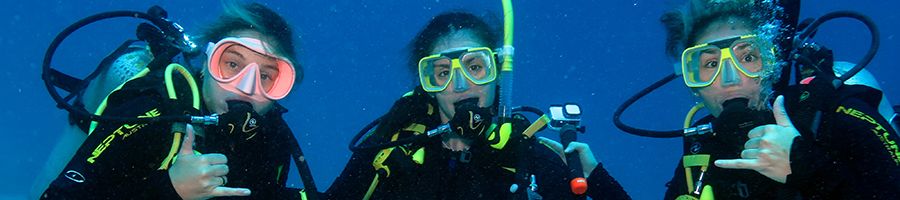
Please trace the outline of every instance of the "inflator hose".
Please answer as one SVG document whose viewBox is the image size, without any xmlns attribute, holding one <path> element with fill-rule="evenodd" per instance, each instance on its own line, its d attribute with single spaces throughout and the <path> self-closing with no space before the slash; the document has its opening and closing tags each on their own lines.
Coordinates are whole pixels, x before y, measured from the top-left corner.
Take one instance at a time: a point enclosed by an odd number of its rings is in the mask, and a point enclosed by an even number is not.
<svg viewBox="0 0 900 200">
<path fill-rule="evenodd" d="M 633 127 L 626 124 L 621 121 L 621 115 L 624 111 L 638 100 L 642 98 L 654 90 L 670 82 L 680 76 L 672 73 L 657 81 L 650 86 L 642 90 L 627 100 L 620 106 L 616 110 L 613 117 L 613 121 L 617 128 L 628 133 L 638 136 L 657 138 L 670 138 L 681 137 L 683 134 L 683 130 L 662 131 L 646 130 Z"/>
</svg>

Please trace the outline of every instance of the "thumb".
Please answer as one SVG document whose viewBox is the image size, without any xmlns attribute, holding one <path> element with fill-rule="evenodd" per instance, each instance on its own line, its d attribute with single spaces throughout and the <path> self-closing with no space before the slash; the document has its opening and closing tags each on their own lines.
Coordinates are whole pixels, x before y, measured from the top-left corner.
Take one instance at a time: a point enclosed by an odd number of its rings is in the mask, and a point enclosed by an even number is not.
<svg viewBox="0 0 900 200">
<path fill-rule="evenodd" d="M 784 97 L 780 95 L 776 98 L 776 99 L 773 106 L 773 112 L 775 120 L 777 125 L 785 127 L 793 127 L 793 125 L 788 115 L 784 105 Z"/>
<path fill-rule="evenodd" d="M 178 154 L 181 155 L 193 155 L 193 145 L 195 137 L 193 128 L 191 124 L 186 124 L 185 131 L 184 131 L 185 136 Z"/>
<path fill-rule="evenodd" d="M 576 146 L 574 142 L 571 142 L 566 148 L 564 151 L 566 153 L 572 153 L 576 151 L 576 147 L 574 146 Z"/>
</svg>

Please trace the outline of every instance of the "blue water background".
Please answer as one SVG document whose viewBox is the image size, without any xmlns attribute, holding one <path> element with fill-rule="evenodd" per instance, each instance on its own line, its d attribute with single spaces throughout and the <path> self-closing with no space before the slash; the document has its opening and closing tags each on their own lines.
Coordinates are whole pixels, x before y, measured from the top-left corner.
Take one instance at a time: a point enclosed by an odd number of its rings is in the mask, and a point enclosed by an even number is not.
<svg viewBox="0 0 900 200">
<path fill-rule="evenodd" d="M 636 92 L 672 71 L 671 63 L 663 54 L 664 31 L 658 21 L 660 15 L 683 1 L 548 1 L 516 0 L 516 60 L 514 104 L 544 108 L 553 103 L 576 102 L 584 106 L 584 123 L 589 131 L 581 139 L 591 145 L 594 153 L 610 172 L 635 199 L 660 199 L 681 153 L 681 139 L 652 139 L 628 135 L 612 126 L 612 113 L 619 104 Z M 445 11 L 460 9 L 493 16 L 500 23 L 500 2 L 479 0 L 379 1 L 318 1 L 273 1 L 264 3 L 281 13 L 295 29 L 299 58 L 306 71 L 306 79 L 281 103 L 292 110 L 285 116 L 304 149 L 320 189 L 325 190 L 340 172 L 351 154 L 346 144 L 360 128 L 389 109 L 395 99 L 413 87 L 415 80 L 406 66 L 407 44 L 432 16 Z M 69 24 L 89 15 L 110 10 L 145 10 L 152 5 L 161 5 L 190 32 L 195 32 L 222 12 L 219 1 L 101 1 L 12 1 L 5 3 L 0 14 L 0 51 L 6 64 L 0 74 L 0 131 L 2 135 L 0 142 L 0 199 L 21 199 L 47 186 L 35 182 L 66 122 L 66 113 L 55 107 L 40 78 L 40 68 L 44 52 L 54 36 Z M 900 1 L 860 0 L 856 1 L 806 1 L 801 16 L 819 16 L 829 11 L 844 9 L 862 12 L 872 17 L 881 29 L 882 41 L 880 50 L 868 69 L 874 74 L 890 99 L 900 104 L 900 70 L 896 61 L 900 54 L 900 15 L 895 10 L 900 7 Z M 90 26 L 69 38 L 60 49 L 54 64 L 65 71 L 83 75 L 92 70 L 102 58 L 125 39 L 133 38 L 137 20 L 124 19 Z M 623 116 L 626 122 L 651 129 L 671 129 L 680 127 L 684 114 L 695 101 L 678 79 L 640 102 Z M 823 26 L 817 38 L 835 50 L 838 60 L 854 61 L 861 57 L 868 46 L 869 37 L 860 24 L 847 20 L 843 20 Z M 298 176 L 293 172 L 289 183 L 300 185 Z M 541 136 L 556 138 L 555 133 L 545 132 Z"/>
</svg>

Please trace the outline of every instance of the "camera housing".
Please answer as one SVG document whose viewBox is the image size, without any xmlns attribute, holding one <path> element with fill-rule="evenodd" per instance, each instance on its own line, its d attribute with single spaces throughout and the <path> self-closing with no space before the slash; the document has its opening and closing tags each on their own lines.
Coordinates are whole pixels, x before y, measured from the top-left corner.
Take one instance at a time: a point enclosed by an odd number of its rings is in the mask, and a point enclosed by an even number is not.
<svg viewBox="0 0 900 200">
<path fill-rule="evenodd" d="M 582 113 L 581 108 L 578 104 L 574 103 L 568 103 L 561 105 L 551 105 L 549 109 L 551 121 L 550 121 L 549 125 L 551 128 L 558 129 L 568 124 L 578 127 L 581 121 L 581 115 Z"/>
</svg>

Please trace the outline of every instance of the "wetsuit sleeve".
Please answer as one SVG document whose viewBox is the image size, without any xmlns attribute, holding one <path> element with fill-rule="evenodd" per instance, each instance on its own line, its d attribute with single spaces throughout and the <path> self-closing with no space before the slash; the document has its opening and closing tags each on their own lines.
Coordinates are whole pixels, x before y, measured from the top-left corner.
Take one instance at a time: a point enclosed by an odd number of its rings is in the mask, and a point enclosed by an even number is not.
<svg viewBox="0 0 900 200">
<path fill-rule="evenodd" d="M 681 195 L 686 194 L 687 190 L 685 174 L 682 161 L 679 161 L 678 165 L 676 166 L 675 171 L 671 180 L 666 184 L 667 190 L 666 190 L 664 199 L 669 200 L 674 199 Z"/>
<path fill-rule="evenodd" d="M 801 193 L 810 194 L 806 196 L 811 196 L 815 194 L 826 194 L 826 191 L 834 188 L 836 183 L 841 180 L 834 180 L 829 183 L 829 179 L 836 179 L 841 174 L 840 169 L 833 165 L 833 158 L 822 151 L 820 146 L 816 144 L 814 139 L 803 137 L 796 137 L 792 145 L 790 158 L 792 173 L 787 176 L 786 181 L 786 186 L 796 190 Z"/>
<path fill-rule="evenodd" d="M 247 188 L 252 191 L 251 198 L 256 199 L 279 199 L 283 192 L 293 193 L 293 190 L 288 190 L 286 185 L 288 173 L 291 169 L 291 154 L 293 145 L 289 143 L 296 138 L 290 136 L 292 132 L 284 121 L 280 119 L 270 119 L 275 123 L 263 123 L 263 126 L 273 126 L 271 127 L 262 127 L 260 131 L 255 136 L 248 139 L 240 139 L 221 152 L 208 152 L 211 153 L 224 153 L 229 159 L 229 183 L 225 186 Z"/>
<path fill-rule="evenodd" d="M 840 103 L 837 108 L 825 114 L 828 131 L 820 131 L 820 135 L 813 136 L 805 135 L 801 137 L 795 138 L 791 151 L 791 164 L 792 174 L 788 175 L 786 184 L 790 187 L 796 189 L 805 197 L 818 198 L 828 194 L 841 193 L 845 198 L 858 199 L 900 199 L 900 148 L 897 147 L 898 135 L 878 113 L 876 109 L 860 99 L 854 98 L 849 98 Z"/>
<path fill-rule="evenodd" d="M 588 186 L 587 195 L 593 199 L 608 199 L 612 200 L 631 199 L 630 197 L 620 184 L 612 177 L 604 167 L 602 163 L 598 163 L 596 167 L 591 173 L 587 179 L 589 185 Z"/>
<path fill-rule="evenodd" d="M 325 192 L 320 195 L 324 199 L 361 199 L 366 193 L 369 187 L 374 180 L 376 173 L 371 163 L 375 155 L 365 152 L 354 153 L 351 157 L 341 174 L 337 177 L 329 188 Z"/>
<path fill-rule="evenodd" d="M 133 199 L 138 198 L 161 199 L 178 199 L 179 197 L 172 185 L 166 170 L 180 143 L 179 135 L 171 133 L 171 124 L 165 123 L 137 124 L 107 123 L 100 123 L 80 147 L 61 173 L 51 184 L 41 197 L 47 199 L 93 199 L 97 198 L 116 199 Z M 159 112 L 159 104 L 152 95 L 142 95 L 128 96 L 127 101 L 116 101 L 112 99 L 123 99 L 123 93 L 112 97 L 104 115 L 137 117 L 142 116 L 149 117 L 164 114 Z"/>
</svg>

